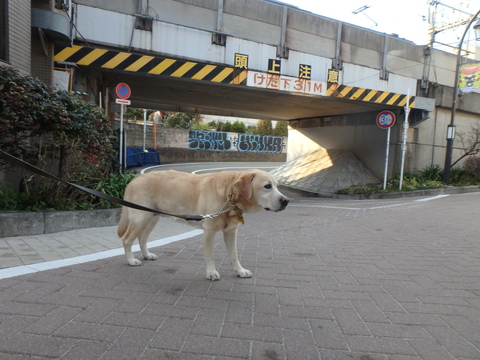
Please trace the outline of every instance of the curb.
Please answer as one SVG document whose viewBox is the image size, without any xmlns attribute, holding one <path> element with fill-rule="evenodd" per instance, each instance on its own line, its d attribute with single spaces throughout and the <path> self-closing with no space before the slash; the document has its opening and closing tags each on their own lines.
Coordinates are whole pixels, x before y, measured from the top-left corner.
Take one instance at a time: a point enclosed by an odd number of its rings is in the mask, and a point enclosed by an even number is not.
<svg viewBox="0 0 480 360">
<path fill-rule="evenodd" d="M 72 230 L 95 227 L 112 226 L 117 225 L 120 216 L 121 208 L 113 209 L 88 210 L 84 211 L 63 211 L 41 212 L 12 212 L 0 213 L 0 238 L 7 237 L 37 235 L 53 233 Z"/>
<path fill-rule="evenodd" d="M 427 196 L 446 195 L 480 192 L 480 186 L 476 185 L 472 186 L 456 187 L 449 187 L 437 189 L 431 189 L 412 191 L 386 193 L 365 195 L 360 194 L 358 195 L 349 195 L 326 193 L 319 193 L 280 184 L 278 188 L 293 192 L 306 197 L 315 197 L 339 199 L 361 200 L 384 199 L 406 198 L 413 197 Z"/>
<path fill-rule="evenodd" d="M 8 237 L 38 235 L 86 228 L 110 226 L 114 226 L 118 224 L 121 208 L 107 209 L 81 211 L 37 212 L 12 212 L 0 213 L 0 238 Z M 404 192 L 397 192 L 380 194 L 362 195 L 345 195 L 326 193 L 319 193 L 280 184 L 279 189 L 292 192 L 307 197 L 314 197 L 338 199 L 361 200 L 388 199 L 457 194 L 480 192 L 480 186 L 450 187 L 438 189 L 432 189 Z"/>
</svg>

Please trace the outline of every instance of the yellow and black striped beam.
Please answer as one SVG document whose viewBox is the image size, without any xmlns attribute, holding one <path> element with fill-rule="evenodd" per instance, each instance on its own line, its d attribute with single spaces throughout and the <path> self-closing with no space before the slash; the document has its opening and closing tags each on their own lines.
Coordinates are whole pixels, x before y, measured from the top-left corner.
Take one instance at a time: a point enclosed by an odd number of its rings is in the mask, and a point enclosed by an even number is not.
<svg viewBox="0 0 480 360">
<path fill-rule="evenodd" d="M 329 96 L 341 99 L 360 101 L 402 107 L 406 105 L 407 97 L 409 101 L 409 107 L 411 108 L 415 107 L 415 96 L 409 96 L 401 94 L 355 87 L 329 83 L 327 89 L 327 96 Z"/>
<path fill-rule="evenodd" d="M 70 47 L 66 47 L 57 52 L 54 58 L 54 62 L 67 62 L 82 66 L 143 74 L 207 81 L 217 83 L 239 85 L 247 85 L 247 70 L 238 69 L 233 67 L 217 65 L 181 60 L 129 53 L 103 49 L 86 47 L 74 45 Z M 406 95 L 336 84 L 328 83 L 326 95 L 340 99 L 361 101 L 394 106 L 405 106 L 407 99 Z M 415 107 L 415 96 L 409 96 L 409 107 Z"/>
<path fill-rule="evenodd" d="M 128 53 L 102 49 L 78 46 L 74 46 L 64 48 L 57 52 L 54 58 L 54 62 L 68 62 L 83 66 L 112 70 L 131 72 L 153 75 L 173 77 L 227 84 L 242 85 L 246 85 L 247 72 L 233 67 L 223 66 L 180 60 Z"/>
</svg>

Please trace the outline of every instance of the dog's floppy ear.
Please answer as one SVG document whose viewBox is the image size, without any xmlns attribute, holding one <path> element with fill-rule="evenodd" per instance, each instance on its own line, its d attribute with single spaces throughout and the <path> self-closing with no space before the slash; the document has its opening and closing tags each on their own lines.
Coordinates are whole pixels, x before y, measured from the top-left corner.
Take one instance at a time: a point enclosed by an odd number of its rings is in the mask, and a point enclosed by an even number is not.
<svg viewBox="0 0 480 360">
<path fill-rule="evenodd" d="M 234 186 L 239 191 L 243 198 L 247 199 L 247 200 L 251 198 L 253 195 L 253 187 L 252 183 L 254 176 L 255 178 L 255 173 L 245 173 L 247 174 L 243 174 L 240 178 L 235 181 Z"/>
</svg>

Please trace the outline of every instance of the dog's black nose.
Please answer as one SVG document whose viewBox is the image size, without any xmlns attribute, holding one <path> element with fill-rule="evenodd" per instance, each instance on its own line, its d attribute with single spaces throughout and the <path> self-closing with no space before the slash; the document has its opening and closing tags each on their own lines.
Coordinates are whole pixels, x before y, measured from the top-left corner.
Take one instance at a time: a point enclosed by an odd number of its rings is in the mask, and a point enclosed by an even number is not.
<svg viewBox="0 0 480 360">
<path fill-rule="evenodd" d="M 284 197 L 285 198 L 281 198 L 280 200 L 281 208 L 282 210 L 286 208 L 289 203 L 289 199 L 288 199 Z"/>
</svg>

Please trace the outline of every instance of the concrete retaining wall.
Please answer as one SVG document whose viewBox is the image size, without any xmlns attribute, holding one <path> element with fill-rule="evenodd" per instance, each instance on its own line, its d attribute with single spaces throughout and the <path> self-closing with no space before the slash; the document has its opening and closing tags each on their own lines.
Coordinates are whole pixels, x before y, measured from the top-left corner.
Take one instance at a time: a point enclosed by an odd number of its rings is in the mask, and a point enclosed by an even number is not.
<svg viewBox="0 0 480 360">
<path fill-rule="evenodd" d="M 120 212 L 120 208 L 114 209 L 88 210 L 87 211 L 31 212 L 12 212 L 0 213 L 0 238 L 6 237 L 36 235 L 45 234 L 84 228 L 108 226 L 113 226 L 118 224 Z"/>
<path fill-rule="evenodd" d="M 190 148 L 189 134 L 189 130 L 171 128 L 163 126 L 157 126 L 157 132 L 155 138 L 152 123 L 146 125 L 146 139 L 145 144 L 147 148 L 153 148 L 155 144 L 154 137 L 156 140 L 156 149 L 160 154 L 162 164 L 193 162 L 222 162 L 237 161 L 246 162 L 250 161 L 254 162 L 259 161 L 286 161 L 287 153 L 287 137 L 280 138 L 282 145 L 281 152 L 264 151 L 260 150 L 256 151 L 238 151 L 235 146 L 231 146 L 229 150 L 204 150 L 196 148 L 194 149 Z M 143 124 L 128 121 L 125 125 L 126 141 L 126 146 L 131 147 L 143 147 Z M 227 141 L 233 144 L 238 144 L 239 133 L 230 132 L 221 134 L 227 134 Z M 219 132 L 211 132 L 211 134 L 219 134 Z"/>
<path fill-rule="evenodd" d="M 258 153 L 236 152 L 206 151 L 208 150 L 194 150 L 174 148 L 163 148 L 161 149 L 157 149 L 160 153 L 162 165 L 164 164 L 198 162 L 282 162 L 286 161 L 286 153 L 277 154 L 273 153 Z"/>
</svg>

